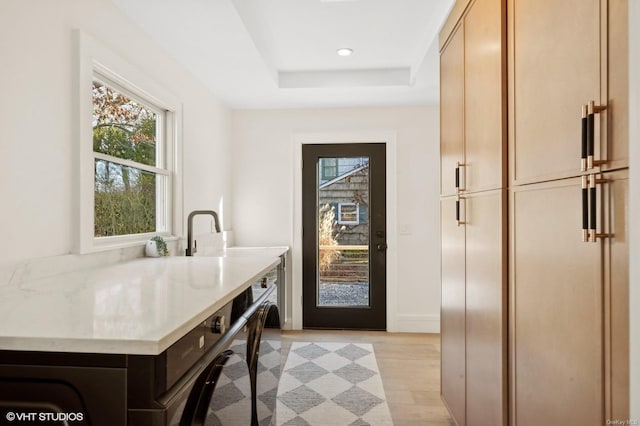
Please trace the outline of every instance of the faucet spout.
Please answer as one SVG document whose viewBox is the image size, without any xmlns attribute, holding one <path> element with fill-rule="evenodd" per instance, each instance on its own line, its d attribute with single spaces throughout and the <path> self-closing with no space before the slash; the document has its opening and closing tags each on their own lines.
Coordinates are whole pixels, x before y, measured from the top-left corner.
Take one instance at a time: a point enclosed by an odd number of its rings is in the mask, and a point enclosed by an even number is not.
<svg viewBox="0 0 640 426">
<path fill-rule="evenodd" d="M 214 218 L 215 228 L 217 233 L 221 233 L 220 226 L 218 216 L 216 212 L 212 210 L 196 210 L 191 212 L 188 216 L 187 248 L 185 251 L 186 256 L 193 256 L 197 251 L 197 243 L 193 239 L 193 218 L 198 215 L 209 215 Z"/>
</svg>

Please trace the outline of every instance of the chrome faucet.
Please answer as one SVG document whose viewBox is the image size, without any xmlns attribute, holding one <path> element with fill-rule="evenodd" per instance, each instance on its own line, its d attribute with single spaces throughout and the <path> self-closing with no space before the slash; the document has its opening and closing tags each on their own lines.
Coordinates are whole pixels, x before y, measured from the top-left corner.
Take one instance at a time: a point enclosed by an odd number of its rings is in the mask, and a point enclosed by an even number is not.
<svg viewBox="0 0 640 426">
<path fill-rule="evenodd" d="M 188 228 L 187 243 L 186 256 L 193 256 L 197 251 L 197 242 L 193 238 L 193 217 L 197 215 L 211 215 L 214 219 L 216 232 L 221 233 L 220 226 L 218 216 L 216 212 L 212 210 L 195 210 L 188 215 Z"/>
</svg>

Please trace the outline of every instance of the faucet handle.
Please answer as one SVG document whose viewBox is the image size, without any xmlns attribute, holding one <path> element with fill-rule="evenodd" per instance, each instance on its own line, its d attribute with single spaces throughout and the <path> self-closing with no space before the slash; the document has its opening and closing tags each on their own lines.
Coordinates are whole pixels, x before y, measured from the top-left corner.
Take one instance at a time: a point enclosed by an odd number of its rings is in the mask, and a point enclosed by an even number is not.
<svg viewBox="0 0 640 426">
<path fill-rule="evenodd" d="M 185 251 L 185 255 L 188 256 L 193 256 L 197 251 L 197 243 L 194 239 L 193 243 L 193 247 L 188 246 Z"/>
</svg>

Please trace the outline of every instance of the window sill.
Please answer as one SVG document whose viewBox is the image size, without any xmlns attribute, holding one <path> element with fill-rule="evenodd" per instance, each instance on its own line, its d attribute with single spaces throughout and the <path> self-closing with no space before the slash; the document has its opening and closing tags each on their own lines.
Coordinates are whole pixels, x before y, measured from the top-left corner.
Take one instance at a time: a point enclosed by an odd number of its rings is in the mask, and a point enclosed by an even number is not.
<svg viewBox="0 0 640 426">
<path fill-rule="evenodd" d="M 161 236 L 167 243 L 179 243 L 180 237 L 176 236 L 157 234 L 145 234 L 144 237 L 132 239 L 130 237 L 122 239 L 118 237 L 104 237 L 105 239 L 94 239 L 93 245 L 89 247 L 80 254 L 87 254 L 96 253 L 129 248 L 134 247 L 138 247 L 143 248 L 151 238 L 157 235 Z M 105 240 L 112 238 L 112 240 Z"/>
</svg>

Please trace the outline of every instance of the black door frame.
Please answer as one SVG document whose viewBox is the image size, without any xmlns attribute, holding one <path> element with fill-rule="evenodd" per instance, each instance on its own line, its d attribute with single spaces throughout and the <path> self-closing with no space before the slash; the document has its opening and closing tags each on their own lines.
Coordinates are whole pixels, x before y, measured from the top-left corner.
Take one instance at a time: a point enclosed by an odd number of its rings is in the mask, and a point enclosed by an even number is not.
<svg viewBox="0 0 640 426">
<path fill-rule="evenodd" d="M 350 329 L 387 330 L 387 312 L 386 289 L 387 270 L 386 247 L 387 241 L 386 218 L 386 143 L 338 143 L 336 144 L 303 144 L 302 149 L 302 274 L 303 328 Z M 370 307 L 352 307 L 316 306 L 317 262 L 317 224 L 318 202 L 317 197 L 318 159 L 326 157 L 349 157 L 352 156 L 369 156 L 370 171 L 370 186 L 369 203 L 370 221 L 369 232 L 370 256 L 369 260 L 370 270 Z M 305 183 L 313 183 L 314 191 L 305 191 Z"/>
</svg>

